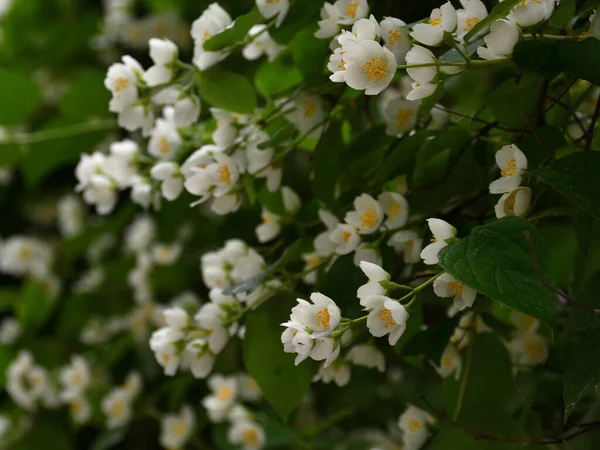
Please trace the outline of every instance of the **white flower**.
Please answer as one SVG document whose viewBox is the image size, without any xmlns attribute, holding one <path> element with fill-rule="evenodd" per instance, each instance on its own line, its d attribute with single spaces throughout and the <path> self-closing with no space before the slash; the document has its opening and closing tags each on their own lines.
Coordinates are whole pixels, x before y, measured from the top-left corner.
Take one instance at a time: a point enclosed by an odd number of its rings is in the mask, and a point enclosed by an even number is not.
<svg viewBox="0 0 600 450">
<path fill-rule="evenodd" d="M 462 362 L 461 355 L 453 344 L 449 343 L 445 349 L 441 357 L 440 365 L 435 367 L 436 370 L 441 377 L 445 378 L 454 374 L 455 379 L 459 380 L 462 370 Z"/>
<path fill-rule="evenodd" d="M 514 363 L 518 365 L 530 367 L 543 364 L 546 362 L 549 354 L 548 345 L 546 339 L 541 335 L 534 331 L 530 331 L 519 335 L 508 344 L 508 347 Z"/>
<path fill-rule="evenodd" d="M 184 185 L 187 191 L 195 195 L 202 197 L 201 201 L 212 193 L 213 197 L 220 197 L 228 193 L 235 185 L 239 178 L 239 172 L 234 160 L 223 153 L 218 152 L 211 154 L 214 162 L 209 164 L 204 168 L 200 168 L 192 169 L 197 173 L 186 179 Z"/>
<path fill-rule="evenodd" d="M 594 9 L 593 13 L 590 17 L 590 31 L 592 36 L 598 39 L 600 39 L 600 14 L 596 11 L 598 10 Z"/>
<path fill-rule="evenodd" d="M 163 367 L 165 376 L 173 376 L 177 371 L 180 364 L 180 356 L 176 344 L 177 342 L 182 340 L 183 336 L 181 332 L 170 327 L 166 327 L 158 330 L 153 333 L 150 339 L 150 346 L 158 363 Z"/>
<path fill-rule="evenodd" d="M 390 83 L 397 70 L 397 64 L 395 56 L 390 50 L 374 41 L 361 41 L 348 48 L 345 75 L 345 80 L 348 86 L 354 89 L 361 90 L 365 90 L 365 95 L 376 95 L 385 89 Z"/>
<path fill-rule="evenodd" d="M 395 345 L 402 335 L 406 328 L 406 322 L 408 318 L 408 313 L 404 307 L 398 302 L 383 295 L 371 295 L 360 302 L 369 312 L 367 319 L 367 327 L 372 335 L 376 337 L 380 337 L 388 335 L 388 341 L 390 345 Z"/>
<path fill-rule="evenodd" d="M 357 249 L 361 241 L 356 229 L 352 225 L 344 224 L 340 224 L 330 232 L 329 231 L 327 236 L 334 245 L 335 247 L 335 253 L 342 255 L 350 253 Z"/>
<path fill-rule="evenodd" d="M 314 376 L 313 381 L 321 381 L 326 384 L 333 382 L 339 387 L 343 387 L 349 383 L 351 376 L 351 372 L 350 365 L 341 360 L 338 360 L 333 364 L 327 367 L 323 366 L 325 365 L 320 366 L 318 373 Z"/>
<path fill-rule="evenodd" d="M 196 337 L 200 337 L 206 340 L 208 347 L 212 353 L 217 354 L 221 352 L 227 343 L 229 336 L 226 329 L 222 326 L 222 322 L 221 318 L 222 310 L 221 306 L 215 301 L 215 297 L 211 296 L 212 302 L 204 304 L 199 310 L 194 317 L 195 324 L 199 330 Z"/>
<path fill-rule="evenodd" d="M 522 178 L 522 174 L 527 168 L 527 158 L 516 145 L 512 144 L 503 147 L 497 151 L 495 156 L 496 162 L 501 170 L 501 178 L 492 182 L 489 187 L 490 193 L 498 194 L 510 192 L 514 190 L 521 184 Z"/>
<path fill-rule="evenodd" d="M 68 404 L 71 416 L 76 423 L 80 424 L 85 423 L 90 419 L 91 415 L 91 407 L 89 401 L 83 396 L 77 398 L 71 399 Z"/>
<path fill-rule="evenodd" d="M 152 109 L 144 105 L 136 105 L 119 112 L 118 119 L 118 123 L 120 127 L 132 132 L 138 129 L 142 129 L 142 135 L 145 137 L 149 136 L 153 128 L 154 122 L 154 115 Z"/>
<path fill-rule="evenodd" d="M 298 194 L 289 187 L 284 185 L 281 189 L 283 203 L 285 210 L 291 214 L 296 214 L 300 210 L 301 204 L 301 200 Z"/>
<path fill-rule="evenodd" d="M 265 432 L 258 424 L 245 420 L 234 422 L 228 432 L 228 438 L 230 443 L 240 446 L 242 450 L 257 450 L 262 449 L 265 443 Z"/>
<path fill-rule="evenodd" d="M 142 67 L 132 58 L 123 57 L 123 63 L 117 63 L 110 66 L 108 70 L 107 75 L 104 81 L 105 87 L 112 93 L 113 97 L 110 102 L 109 109 L 112 112 L 121 112 L 133 105 L 138 100 L 138 92 L 136 84 L 138 74 L 144 73 Z"/>
<path fill-rule="evenodd" d="M 63 399 L 68 401 L 80 397 L 90 382 L 90 370 L 86 361 L 83 357 L 75 355 L 71 359 L 71 364 L 60 371 L 60 379 L 63 389 L 61 396 Z"/>
<path fill-rule="evenodd" d="M 211 204 L 211 209 L 215 214 L 220 215 L 225 215 L 237 211 L 241 205 L 241 200 L 240 196 L 236 193 L 230 193 L 232 194 L 227 194 L 213 200 Z"/>
<path fill-rule="evenodd" d="M 387 126 L 386 133 L 391 136 L 400 136 L 414 128 L 416 124 L 420 102 L 407 100 L 406 100 L 400 96 L 388 102 L 385 109 L 385 113 L 383 117 Z"/>
<path fill-rule="evenodd" d="M 4 317 L 0 322 L 0 344 L 12 344 L 18 339 L 22 332 L 22 329 L 17 319 L 13 317 Z"/>
<path fill-rule="evenodd" d="M 434 293 L 439 297 L 445 298 L 450 297 L 454 297 L 453 301 L 455 306 L 458 311 L 462 310 L 468 307 L 472 307 L 476 297 L 477 293 L 474 289 L 460 282 L 447 273 L 444 273 L 434 280 L 433 287 Z"/>
<path fill-rule="evenodd" d="M 153 156 L 162 160 L 170 160 L 175 157 L 182 143 L 181 137 L 174 122 L 165 118 L 157 119 L 155 127 L 152 132 L 148 145 L 148 153 Z M 166 112 L 169 108 L 165 108 Z"/>
<path fill-rule="evenodd" d="M 296 366 L 309 357 L 318 361 L 325 360 L 324 366 L 326 367 L 333 363 L 339 354 L 341 345 L 329 337 L 313 339 L 310 334 L 303 330 L 304 327 L 301 324 L 293 322 L 289 322 L 283 326 L 287 326 L 286 330 L 282 333 L 281 340 L 284 346 L 284 351 L 288 353 L 297 353 L 295 361 Z"/>
<path fill-rule="evenodd" d="M 305 272 L 312 270 L 304 275 L 303 282 L 307 284 L 312 285 L 316 284 L 317 280 L 317 270 L 315 269 L 321 262 L 321 258 L 315 253 L 306 253 L 301 256 L 305 263 L 303 270 Z"/>
<path fill-rule="evenodd" d="M 356 365 L 364 366 L 370 368 L 377 368 L 378 371 L 382 373 L 385 371 L 385 358 L 382 352 L 373 345 L 367 344 L 360 344 L 352 347 L 348 352 L 346 356 L 346 360 Z"/>
<path fill-rule="evenodd" d="M 109 429 L 118 428 L 128 423 L 132 415 L 132 398 L 128 391 L 122 388 L 115 388 L 102 399 L 101 407 L 104 413 L 107 417 L 107 426 Z"/>
<path fill-rule="evenodd" d="M 340 24 L 345 25 L 352 24 L 358 20 L 367 16 L 368 10 L 368 5 L 367 0 L 337 0 L 334 5 L 340 18 L 336 21 Z"/>
<path fill-rule="evenodd" d="M 407 200 L 401 194 L 392 192 L 384 192 L 378 197 L 378 201 L 383 211 L 386 215 L 388 219 L 384 222 L 384 226 L 391 230 L 394 229 L 403 227 L 408 222 L 408 212 L 409 212 Z"/>
<path fill-rule="evenodd" d="M 187 94 L 182 90 L 174 86 L 168 86 L 161 90 L 152 97 L 152 102 L 161 105 L 172 105 L 174 109 L 173 117 L 175 124 L 182 127 L 184 126 L 188 126 L 196 122 L 201 111 L 201 106 L 200 99 L 196 96 L 192 94 Z"/>
<path fill-rule="evenodd" d="M 267 25 L 259 24 L 254 26 L 249 30 L 248 35 L 252 40 L 252 41 L 242 49 L 242 54 L 246 60 L 255 60 L 260 58 L 263 54 L 267 56 L 269 61 L 273 61 L 277 56 L 285 47 L 278 44 L 273 40 L 267 31 L 264 31 Z M 280 0 L 280 2 L 287 2 L 287 0 Z"/>
<path fill-rule="evenodd" d="M 318 292 L 313 292 L 310 297 L 312 304 L 300 298 L 297 299 L 298 305 L 292 308 L 290 321 L 281 325 L 286 326 L 290 326 L 310 333 L 311 338 L 315 339 L 327 336 L 337 327 L 341 319 L 341 313 L 340 309 L 332 299 Z"/>
<path fill-rule="evenodd" d="M 25 236 L 13 235 L 3 243 L 0 254 L 0 271 L 16 276 L 31 275 L 40 278 L 48 275 L 53 257 L 53 251 L 47 244 L 35 238 Z"/>
<path fill-rule="evenodd" d="M 345 217 L 345 221 L 357 229 L 360 234 L 370 234 L 377 231 L 383 220 L 383 212 L 381 206 L 374 198 L 367 194 L 362 194 L 354 199 L 354 210 L 347 213 Z"/>
<path fill-rule="evenodd" d="M 140 392 L 142 388 L 142 378 L 139 372 L 135 371 L 131 371 L 127 376 L 122 386 L 129 394 L 133 398 L 137 396 Z"/>
<path fill-rule="evenodd" d="M 481 46 L 477 48 L 477 53 L 480 58 L 487 60 L 496 60 L 509 58 L 512 54 L 513 50 L 519 39 L 519 28 L 514 22 L 507 20 L 499 20 L 490 25 L 490 32 L 484 37 L 485 47 Z"/>
<path fill-rule="evenodd" d="M 353 261 L 356 266 L 360 265 L 361 261 L 369 262 L 380 265 L 382 261 L 381 256 L 378 249 L 374 248 L 371 244 L 367 243 L 363 243 L 356 249 L 353 257 Z"/>
<path fill-rule="evenodd" d="M 48 388 L 48 378 L 44 369 L 36 365 L 31 354 L 27 351 L 21 350 L 15 359 L 11 362 L 6 371 L 6 390 L 15 403 L 27 410 L 31 411 L 35 410 L 37 401 L 42 399 Z"/>
<path fill-rule="evenodd" d="M 318 213 L 320 220 L 327 226 L 327 231 L 320 233 L 315 239 L 313 243 L 315 248 L 315 253 L 320 257 L 326 257 L 331 255 L 335 252 L 336 244 L 329 238 L 332 232 L 339 224 L 339 220 L 332 214 L 326 210 L 320 209 Z"/>
<path fill-rule="evenodd" d="M 436 46 L 442 43 L 445 33 L 452 33 L 456 30 L 457 24 L 457 12 L 449 1 L 440 7 L 432 10 L 428 23 L 420 23 L 414 26 L 413 30 L 410 34 L 415 40 L 428 46 Z"/>
<path fill-rule="evenodd" d="M 417 67 L 411 68 L 407 68 L 407 73 L 414 81 L 412 84 L 412 90 L 406 95 L 406 99 L 412 101 L 427 97 L 433 94 L 437 87 L 436 83 L 432 81 L 436 78 L 438 70 L 436 66 L 437 60 L 431 51 L 419 45 L 414 45 L 406 55 L 406 65 L 412 65 L 433 64 L 430 66 Z"/>
<path fill-rule="evenodd" d="M 89 204 L 96 206 L 96 212 L 100 215 L 106 215 L 111 213 L 115 206 L 118 199 L 117 192 L 117 186 L 111 179 L 103 175 L 92 175 L 89 186 L 84 190 L 83 195 L 84 201 Z"/>
<path fill-rule="evenodd" d="M 248 119 L 245 115 L 228 112 L 228 111 L 216 108 L 210 108 L 211 113 L 217 122 L 217 129 L 212 133 L 212 138 L 217 147 L 224 149 L 232 145 L 239 134 L 236 125 L 242 125 L 247 123 Z"/>
<path fill-rule="evenodd" d="M 76 196 L 70 194 L 61 197 L 57 204 L 58 224 L 59 229 L 62 235 L 66 237 L 72 237 L 78 234 L 83 230 L 84 224 L 84 212 L 82 204 Z"/>
<path fill-rule="evenodd" d="M 154 165 L 150 171 L 150 176 L 155 180 L 162 181 L 161 186 L 161 191 L 164 198 L 171 201 L 179 197 L 183 189 L 183 177 L 180 171 L 179 165 L 174 162 L 161 161 Z"/>
<path fill-rule="evenodd" d="M 262 219 L 262 223 L 256 227 L 256 235 L 259 242 L 262 243 L 268 242 L 278 236 L 281 231 L 280 216 L 274 214 L 267 210 L 268 209 L 263 208 L 261 215 Z"/>
<path fill-rule="evenodd" d="M 138 215 L 135 219 L 128 227 L 125 232 L 125 249 L 130 252 L 137 253 L 141 252 L 149 248 L 150 245 L 154 239 L 156 234 L 156 227 L 154 221 L 150 215 Z"/>
<path fill-rule="evenodd" d="M 381 30 L 381 36 L 386 46 L 394 55 L 398 64 L 405 64 L 405 57 L 411 46 L 409 38 L 409 30 L 405 22 L 399 19 L 391 17 L 386 17 L 380 22 Z"/>
<path fill-rule="evenodd" d="M 509 20 L 512 20 L 522 27 L 528 27 L 549 19 L 553 12 L 556 4 L 555 0 L 523 0 L 511 9 Z"/>
<path fill-rule="evenodd" d="M 314 33 L 315 37 L 322 39 L 329 38 L 334 36 L 338 33 L 340 28 L 338 22 L 342 17 L 340 13 L 336 7 L 332 4 L 325 2 L 320 12 L 321 19 L 318 23 L 319 29 Z"/>
<path fill-rule="evenodd" d="M 212 394 L 202 399 L 202 405 L 206 408 L 210 419 L 214 422 L 220 422 L 226 418 L 229 408 L 233 406 L 235 402 L 237 394 L 237 383 L 235 377 L 228 377 L 216 374 L 207 379 L 207 383 L 212 392 Z"/>
<path fill-rule="evenodd" d="M 399 427 L 403 434 L 402 438 L 403 442 L 403 448 L 407 450 L 419 450 L 426 441 L 429 435 L 429 432 L 427 426 L 435 423 L 435 419 L 431 415 L 424 411 L 411 405 L 406 409 L 399 418 Z"/>
<path fill-rule="evenodd" d="M 430 244 L 425 247 L 421 252 L 420 255 L 426 265 L 433 265 L 439 262 L 438 254 L 440 250 L 448 245 L 447 240 L 455 237 L 456 233 L 456 230 L 453 226 L 442 220 L 434 218 L 429 218 L 427 222 L 433 236 Z"/>
<path fill-rule="evenodd" d="M 360 261 L 360 267 L 363 272 L 368 278 L 368 282 L 358 288 L 357 293 L 357 297 L 359 298 L 361 306 L 367 306 L 364 302 L 370 295 L 385 295 L 387 291 L 380 283 L 382 281 L 390 281 L 390 275 L 382 268 L 378 265 L 365 261 Z"/>
<path fill-rule="evenodd" d="M 487 9 L 484 3 L 480 0 L 459 0 L 464 9 L 457 10 L 457 24 L 456 37 L 459 42 L 463 42 L 465 35 L 476 25 L 488 15 Z M 481 35 L 480 31 L 477 35 Z"/>
<path fill-rule="evenodd" d="M 239 394 L 242 399 L 249 401 L 256 401 L 262 398 L 262 393 L 259 386 L 254 379 L 250 376 L 246 374 L 239 374 L 237 377 L 238 380 Z"/>
<path fill-rule="evenodd" d="M 526 187 L 520 187 L 513 191 L 503 194 L 495 207 L 496 218 L 501 218 L 509 215 L 516 216 L 524 216 L 528 213 L 531 201 L 531 189 Z"/>
<path fill-rule="evenodd" d="M 190 370 L 195 378 L 205 378 L 212 370 L 214 364 L 215 358 L 214 354 L 209 349 L 206 340 L 199 338 L 191 341 L 187 344 L 184 350 L 183 356 L 185 364 Z"/>
<path fill-rule="evenodd" d="M 174 264 L 179 258 L 183 250 L 181 244 L 177 243 L 169 244 L 155 243 L 152 248 L 152 256 L 155 263 L 160 266 L 168 266 Z"/>
<path fill-rule="evenodd" d="M 191 435 L 194 427 L 195 417 L 193 409 L 189 405 L 184 405 L 178 414 L 167 414 L 162 418 L 161 423 L 160 443 L 165 449 L 174 450 L 183 448 L 186 442 Z"/>
<path fill-rule="evenodd" d="M 174 65 L 178 57 L 178 48 L 174 43 L 167 39 L 162 39 L 152 38 L 149 42 L 150 56 L 154 63 L 144 74 L 144 80 L 148 86 L 152 87 L 168 83 L 172 80 L 175 72 Z"/>
<path fill-rule="evenodd" d="M 200 70 L 205 70 L 217 63 L 226 57 L 226 53 L 219 51 L 212 52 L 204 50 L 203 44 L 214 35 L 219 33 L 232 24 L 232 20 L 228 13 L 216 3 L 212 3 L 192 25 L 191 34 L 195 42 L 193 62 Z"/>
<path fill-rule="evenodd" d="M 393 234 L 388 241 L 388 245 L 393 247 L 398 252 L 403 253 L 405 264 L 417 264 L 420 260 L 420 256 L 423 240 L 414 230 L 406 230 L 404 231 L 399 231 Z"/>
<path fill-rule="evenodd" d="M 256 0 L 257 6 L 262 16 L 267 19 L 277 16 L 275 26 L 280 27 L 287 14 L 289 9 L 289 0 Z"/>
<path fill-rule="evenodd" d="M 310 132 L 309 137 L 317 137 L 321 134 L 323 127 L 318 125 L 324 121 L 324 112 L 322 99 L 318 95 L 302 94 L 293 99 L 289 104 L 293 109 L 286 114 L 286 118 L 304 135 Z M 284 106 L 287 110 L 288 105 Z"/>
<path fill-rule="evenodd" d="M 515 310 L 511 311 L 509 318 L 512 324 L 515 325 L 519 334 L 530 332 L 535 332 L 539 329 L 540 323 L 538 319 Z"/>
</svg>

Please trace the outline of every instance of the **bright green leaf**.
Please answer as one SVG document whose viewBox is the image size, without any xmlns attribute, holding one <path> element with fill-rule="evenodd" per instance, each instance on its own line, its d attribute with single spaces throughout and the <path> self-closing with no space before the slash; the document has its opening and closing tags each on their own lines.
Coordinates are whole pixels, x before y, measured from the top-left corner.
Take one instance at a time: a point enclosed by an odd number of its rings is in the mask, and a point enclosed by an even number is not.
<svg viewBox="0 0 600 450">
<path fill-rule="evenodd" d="M 304 76 L 319 75 L 323 73 L 328 53 L 330 52 L 327 40 L 315 38 L 314 33 L 316 28 L 314 25 L 304 29 L 298 33 L 290 44 L 292 55 L 296 66 Z"/>
<path fill-rule="evenodd" d="M 254 80 L 257 88 L 261 94 L 267 98 L 285 91 L 300 84 L 303 79 L 302 74 L 294 67 L 290 65 L 286 65 L 279 59 L 272 62 L 266 62 L 262 64 L 256 73 Z"/>
<path fill-rule="evenodd" d="M 440 251 L 440 266 L 458 280 L 485 295 L 508 306 L 535 317 L 548 324 L 554 304 L 554 296 L 550 289 L 544 286 L 540 277 L 549 283 L 553 280 L 549 269 L 550 257 L 547 247 L 532 225 L 523 218 L 508 216 L 494 221 L 484 226 L 475 228 L 469 236 L 445 248 Z"/>
<path fill-rule="evenodd" d="M 256 107 L 256 94 L 252 85 L 245 77 L 236 73 L 215 69 L 201 73 L 196 82 L 199 93 L 203 100 L 215 107 L 224 109 L 229 111 L 248 114 L 254 111 Z"/>
<path fill-rule="evenodd" d="M 239 16 L 232 25 L 204 42 L 203 46 L 206 51 L 217 51 L 234 44 L 243 40 L 252 26 L 256 25 L 262 21 L 262 17 L 256 9 L 252 9 L 249 13 Z"/>
<path fill-rule="evenodd" d="M 498 3 L 483 20 L 479 21 L 464 37 L 465 42 L 467 42 L 473 37 L 485 28 L 490 25 L 497 20 L 505 18 L 510 12 L 513 6 L 520 2 L 522 0 L 505 0 Z"/>
</svg>

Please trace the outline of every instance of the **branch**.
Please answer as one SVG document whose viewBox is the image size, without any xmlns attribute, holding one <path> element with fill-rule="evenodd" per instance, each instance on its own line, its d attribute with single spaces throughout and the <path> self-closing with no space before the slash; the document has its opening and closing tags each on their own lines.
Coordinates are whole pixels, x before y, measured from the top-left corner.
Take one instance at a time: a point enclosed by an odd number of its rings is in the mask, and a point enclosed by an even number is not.
<svg viewBox="0 0 600 450">
<path fill-rule="evenodd" d="M 587 133 L 588 137 L 585 149 L 589 151 L 591 149 L 591 145 L 594 137 L 594 130 L 598 117 L 600 114 L 600 97 L 599 97 L 596 103 L 596 105 L 589 128 L 588 127 Z"/>
<path fill-rule="evenodd" d="M 437 417 L 442 421 L 473 436 L 475 440 L 485 440 L 510 443 L 533 445 L 551 445 L 564 443 L 589 432 L 600 428 L 600 423 L 595 423 L 579 430 L 559 437 L 554 438 L 537 440 L 525 438 L 509 438 L 491 435 L 483 432 L 481 430 L 475 431 L 457 423 L 438 410 L 428 401 L 424 395 L 421 395 L 420 398 L 428 407 L 433 413 Z"/>
</svg>

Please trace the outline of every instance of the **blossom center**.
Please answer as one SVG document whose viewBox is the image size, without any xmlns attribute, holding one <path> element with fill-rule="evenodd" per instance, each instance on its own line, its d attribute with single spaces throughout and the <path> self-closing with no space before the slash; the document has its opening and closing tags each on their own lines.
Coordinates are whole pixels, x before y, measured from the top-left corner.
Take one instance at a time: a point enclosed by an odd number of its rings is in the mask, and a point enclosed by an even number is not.
<svg viewBox="0 0 600 450">
<path fill-rule="evenodd" d="M 309 119 L 311 118 L 315 115 L 317 108 L 317 106 L 315 102 L 306 99 L 305 104 L 304 116 Z"/>
<path fill-rule="evenodd" d="M 414 432 L 418 431 L 421 427 L 421 425 L 420 421 L 414 418 L 412 418 L 411 420 L 410 418 L 408 425 L 409 431 Z"/>
<path fill-rule="evenodd" d="M 451 288 L 455 295 L 461 295 L 463 291 L 464 287 L 465 286 L 461 283 L 457 281 L 451 281 L 447 283 L 450 288 Z"/>
<path fill-rule="evenodd" d="M 368 81 L 376 81 L 381 79 L 386 75 L 387 64 L 383 58 L 379 56 L 377 56 L 368 61 L 362 65 L 363 72 L 367 75 Z"/>
<path fill-rule="evenodd" d="M 327 308 L 327 307 L 319 311 L 318 311 L 316 315 L 317 319 L 317 323 L 320 327 L 325 329 L 329 328 L 330 322 L 330 314 Z"/>
<path fill-rule="evenodd" d="M 159 141 L 159 149 L 160 153 L 165 154 L 166 154 L 170 153 L 170 145 L 168 139 L 164 136 L 162 136 Z"/>
<path fill-rule="evenodd" d="M 393 201 L 389 205 L 388 209 L 387 214 L 390 219 L 393 219 L 400 213 L 401 209 L 401 205 L 399 202 Z"/>
<path fill-rule="evenodd" d="M 207 30 L 209 29 L 205 30 L 202 37 L 202 41 L 204 42 L 213 36 L 212 35 L 210 31 L 211 30 Z"/>
<path fill-rule="evenodd" d="M 442 360 L 442 362 L 443 366 L 448 367 L 450 367 L 452 364 L 453 359 L 450 357 L 444 357 Z"/>
<path fill-rule="evenodd" d="M 405 243 L 406 247 L 411 248 L 414 246 L 414 241 L 412 240 L 410 240 Z"/>
<path fill-rule="evenodd" d="M 394 320 L 392 314 L 392 313 L 389 309 L 385 308 L 381 308 L 378 312 L 378 317 L 383 323 L 384 321 L 384 328 L 391 328 L 396 326 L 397 324 Z"/>
<path fill-rule="evenodd" d="M 227 165 L 222 165 L 217 169 L 217 173 L 220 175 L 219 180 L 221 183 L 230 184 L 231 182 L 231 175 L 229 169 Z"/>
<path fill-rule="evenodd" d="M 465 32 L 470 30 L 481 20 L 477 17 L 468 17 L 466 20 L 465 26 L 463 27 L 463 31 L 465 31 Z"/>
<path fill-rule="evenodd" d="M 505 202 L 505 212 L 509 215 L 515 215 L 515 207 L 517 191 L 512 191 L 506 199 Z"/>
<path fill-rule="evenodd" d="M 501 171 L 501 176 L 504 178 L 515 175 L 517 171 L 516 160 L 515 158 L 511 158 L 506 161 L 507 164 L 507 168 Z"/>
<path fill-rule="evenodd" d="M 390 29 L 388 35 L 388 42 L 392 47 L 395 43 L 395 42 L 399 40 L 401 35 L 399 30 L 394 28 L 395 29 Z"/>
<path fill-rule="evenodd" d="M 356 19 L 357 11 L 359 5 L 359 1 L 353 1 L 347 5 L 346 11 L 346 15 L 352 18 L 352 19 Z"/>
<path fill-rule="evenodd" d="M 163 353 L 161 356 L 161 360 L 162 360 L 164 364 L 168 364 L 171 359 L 171 355 L 167 353 Z"/>
<path fill-rule="evenodd" d="M 79 402 L 81 401 L 74 401 L 70 403 L 70 408 L 73 413 L 73 414 L 77 414 L 81 412 L 82 410 L 82 404 Z"/>
<path fill-rule="evenodd" d="M 243 431 L 243 439 L 245 444 L 250 445 L 256 445 L 259 443 L 259 439 L 258 434 L 256 430 L 251 428 L 248 428 Z"/>
<path fill-rule="evenodd" d="M 22 260 L 28 261 L 32 259 L 33 257 L 33 253 L 31 249 L 27 247 L 22 247 L 19 252 L 19 254 Z"/>
<path fill-rule="evenodd" d="M 79 372 L 77 372 L 73 375 L 72 380 L 73 385 L 78 386 L 80 386 L 83 382 L 83 375 Z"/>
<path fill-rule="evenodd" d="M 172 435 L 177 438 L 181 438 L 184 437 L 187 432 L 188 428 L 188 426 L 186 422 L 182 420 L 177 420 L 173 425 L 171 431 Z"/>
<path fill-rule="evenodd" d="M 524 353 L 531 359 L 535 361 L 539 360 L 543 352 L 543 347 L 540 343 L 536 342 L 530 342 L 525 344 L 524 349 Z"/>
<path fill-rule="evenodd" d="M 113 403 L 113 404 L 110 409 L 111 413 L 113 417 L 119 419 L 124 417 L 125 413 L 125 405 L 123 400 L 120 399 Z"/>
<path fill-rule="evenodd" d="M 125 77 L 121 76 L 117 76 L 115 80 L 115 92 L 118 93 L 122 91 L 123 89 L 127 88 L 129 84 L 129 80 Z"/>
<path fill-rule="evenodd" d="M 442 15 L 441 12 L 439 17 L 431 18 L 429 21 L 430 25 L 437 27 L 442 27 Z"/>
<path fill-rule="evenodd" d="M 342 236 L 344 243 L 348 242 L 351 236 L 351 234 L 352 233 L 345 231 Z"/>
<path fill-rule="evenodd" d="M 226 401 L 231 398 L 231 397 L 233 393 L 232 389 L 228 386 L 223 385 L 219 388 L 216 395 L 217 399 L 223 402 Z"/>
<path fill-rule="evenodd" d="M 374 226 L 377 222 L 377 213 L 370 207 L 366 209 L 366 210 L 360 217 L 362 222 L 361 225 L 364 228 L 369 228 Z"/>
<path fill-rule="evenodd" d="M 408 123 L 412 117 L 414 112 L 410 109 L 406 108 L 402 108 L 398 110 L 398 113 L 395 119 L 397 124 L 399 128 L 405 128 Z"/>
</svg>

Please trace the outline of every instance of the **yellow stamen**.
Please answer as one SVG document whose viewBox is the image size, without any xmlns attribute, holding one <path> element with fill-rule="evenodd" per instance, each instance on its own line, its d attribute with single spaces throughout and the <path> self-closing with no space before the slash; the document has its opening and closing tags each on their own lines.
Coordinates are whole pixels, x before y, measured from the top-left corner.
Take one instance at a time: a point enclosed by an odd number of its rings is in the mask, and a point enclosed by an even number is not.
<svg viewBox="0 0 600 450">
<path fill-rule="evenodd" d="M 181 438 L 185 436 L 188 430 L 188 426 L 186 422 L 182 420 L 177 420 L 172 426 L 171 430 L 171 434 L 175 437 L 177 438 Z"/>
<path fill-rule="evenodd" d="M 429 22 L 432 26 L 439 27 L 441 28 L 442 26 L 442 15 L 441 13 L 439 17 L 430 19 Z"/>
<path fill-rule="evenodd" d="M 406 108 L 402 108 L 398 110 L 398 113 L 395 119 L 397 124 L 399 128 L 404 129 L 410 120 L 413 116 L 413 110 Z"/>
<path fill-rule="evenodd" d="M 220 175 L 219 181 L 222 183 L 229 184 L 231 183 L 231 175 L 229 169 L 227 165 L 222 165 L 217 169 L 217 173 L 221 174 Z"/>
<path fill-rule="evenodd" d="M 348 242 L 351 236 L 351 233 L 346 231 L 342 235 L 344 243 Z"/>
<path fill-rule="evenodd" d="M 112 416 L 117 419 L 123 418 L 125 414 L 125 404 L 123 400 L 119 399 L 111 405 L 110 410 Z"/>
<path fill-rule="evenodd" d="M 400 34 L 399 30 L 394 28 L 389 30 L 388 42 L 390 46 L 393 46 L 398 39 L 400 39 L 401 34 Z"/>
<path fill-rule="evenodd" d="M 515 175 L 517 171 L 516 162 L 516 158 L 512 158 L 506 161 L 507 165 L 507 168 L 501 171 L 501 176 L 504 178 Z"/>
<path fill-rule="evenodd" d="M 330 322 L 330 314 L 327 308 L 323 308 L 322 310 L 318 311 L 316 315 L 317 319 L 317 325 L 324 329 L 329 328 Z"/>
<path fill-rule="evenodd" d="M 252 445 L 256 446 L 259 442 L 259 437 L 257 431 L 253 428 L 248 428 L 243 431 L 243 439 L 244 443 L 248 445 Z"/>
<path fill-rule="evenodd" d="M 461 295 L 463 291 L 464 287 L 465 286 L 461 283 L 457 281 L 451 281 L 446 284 L 451 288 L 455 295 Z"/>
<path fill-rule="evenodd" d="M 348 4 L 347 7 L 346 11 L 346 15 L 352 18 L 352 19 L 356 19 L 357 11 L 359 5 L 359 1 L 355 1 Z"/>
<path fill-rule="evenodd" d="M 217 399 L 223 402 L 228 400 L 229 399 L 230 399 L 233 394 L 233 391 L 229 386 L 223 385 L 218 390 L 216 395 Z"/>
<path fill-rule="evenodd" d="M 161 136 L 159 140 L 159 149 L 160 153 L 165 154 L 166 154 L 170 153 L 171 149 L 170 148 L 170 144 L 168 140 L 165 136 Z"/>
<path fill-rule="evenodd" d="M 367 208 L 367 210 L 360 216 L 361 220 L 361 224 L 362 228 L 369 228 L 374 226 L 377 222 L 377 213 L 371 208 Z"/>
<path fill-rule="evenodd" d="M 515 215 L 515 207 L 517 191 L 512 191 L 506 199 L 505 202 L 505 212 L 509 215 Z"/>
<path fill-rule="evenodd" d="M 126 77 L 118 76 L 115 80 L 115 87 L 114 89 L 116 93 L 120 93 L 123 90 L 129 86 L 129 81 Z"/>
<path fill-rule="evenodd" d="M 316 103 L 309 100 L 305 100 L 305 105 L 304 116 L 309 119 L 313 117 L 317 111 L 317 107 Z"/>
<path fill-rule="evenodd" d="M 387 65 L 386 61 L 381 57 L 377 56 L 372 58 L 371 60 L 367 62 L 362 65 L 362 69 L 365 74 L 367 74 L 368 81 L 375 81 L 379 80 L 384 77 L 386 73 Z"/>
<path fill-rule="evenodd" d="M 463 26 L 463 31 L 468 32 L 466 31 L 470 31 L 478 22 L 479 24 L 480 19 L 476 17 L 470 17 L 466 19 L 466 23 L 464 28 Z"/>
<path fill-rule="evenodd" d="M 409 420 L 409 424 L 408 425 L 409 431 L 414 432 L 418 431 L 421 427 L 422 427 L 421 422 L 416 419 L 413 418 Z"/>
<path fill-rule="evenodd" d="M 384 322 L 384 328 L 391 328 L 396 326 L 397 324 L 394 320 L 392 316 L 392 312 L 389 309 L 385 308 L 381 308 L 378 312 L 378 319 Z"/>
</svg>

